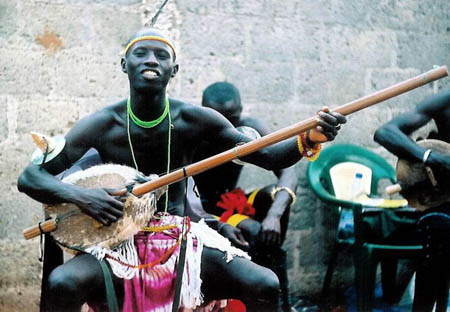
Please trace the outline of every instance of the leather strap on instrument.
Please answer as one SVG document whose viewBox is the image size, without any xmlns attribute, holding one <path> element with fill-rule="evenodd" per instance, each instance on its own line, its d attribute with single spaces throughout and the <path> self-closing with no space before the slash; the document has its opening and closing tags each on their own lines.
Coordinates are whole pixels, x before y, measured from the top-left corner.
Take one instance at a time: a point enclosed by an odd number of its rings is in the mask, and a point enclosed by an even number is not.
<svg viewBox="0 0 450 312">
<path fill-rule="evenodd" d="M 175 290 L 173 303 L 172 308 L 172 312 L 177 312 L 180 304 L 181 291 L 186 255 L 186 247 L 187 233 L 185 233 L 186 223 L 186 208 L 187 204 L 188 184 L 186 171 L 183 166 L 183 173 L 185 177 L 185 193 L 183 213 L 183 219 L 181 235 L 182 235 L 181 242 L 180 251 L 178 259 L 178 263 L 177 270 Z"/>
<path fill-rule="evenodd" d="M 45 151 L 43 155 L 43 159 L 41 165 L 40 163 L 40 168 L 42 168 L 45 163 L 49 153 L 49 143 L 45 137 L 42 139 L 44 139 L 46 143 L 46 147 Z"/>
<path fill-rule="evenodd" d="M 41 262 L 43 262 L 44 256 L 44 245 L 43 247 L 44 241 L 44 234 L 45 234 L 42 228 L 41 227 L 41 223 L 43 222 L 39 222 L 38 225 L 40 232 L 40 237 L 39 252 L 39 256 L 38 260 Z"/>
<path fill-rule="evenodd" d="M 186 255 L 186 237 L 184 234 L 185 226 L 186 222 L 186 218 L 185 215 L 183 219 L 182 234 L 182 240 L 181 242 L 179 258 L 178 259 L 177 274 L 176 279 L 177 277 L 174 296 L 174 299 L 172 307 L 172 312 L 174 312 L 178 311 L 178 308 L 180 304 L 181 290 L 184 270 Z"/>
<path fill-rule="evenodd" d="M 49 233 L 46 232 L 44 242 L 44 253 L 42 271 L 41 287 L 41 291 L 39 307 L 39 312 L 50 312 L 48 306 L 48 278 L 50 274 L 55 268 L 64 263 L 64 259 L 63 252 L 57 244 Z"/>
<path fill-rule="evenodd" d="M 119 312 L 119 308 L 118 306 L 117 299 L 110 271 L 105 261 L 103 260 L 99 260 L 99 263 L 103 272 L 104 277 L 106 294 L 108 305 L 109 312 Z"/>
</svg>

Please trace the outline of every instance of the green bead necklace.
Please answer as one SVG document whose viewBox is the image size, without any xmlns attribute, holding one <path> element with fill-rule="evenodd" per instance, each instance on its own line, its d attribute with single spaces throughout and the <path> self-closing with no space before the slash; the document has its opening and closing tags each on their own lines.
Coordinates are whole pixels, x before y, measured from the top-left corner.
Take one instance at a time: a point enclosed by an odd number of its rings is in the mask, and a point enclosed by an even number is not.
<svg viewBox="0 0 450 312">
<path fill-rule="evenodd" d="M 146 128 L 152 128 L 160 124 L 165 118 L 169 112 L 169 102 L 167 97 L 166 96 L 165 103 L 165 108 L 161 116 L 154 120 L 148 121 L 143 121 L 138 118 L 133 112 L 131 108 L 131 103 L 130 98 L 128 98 L 127 103 L 127 112 L 135 124 L 141 127 Z"/>
</svg>

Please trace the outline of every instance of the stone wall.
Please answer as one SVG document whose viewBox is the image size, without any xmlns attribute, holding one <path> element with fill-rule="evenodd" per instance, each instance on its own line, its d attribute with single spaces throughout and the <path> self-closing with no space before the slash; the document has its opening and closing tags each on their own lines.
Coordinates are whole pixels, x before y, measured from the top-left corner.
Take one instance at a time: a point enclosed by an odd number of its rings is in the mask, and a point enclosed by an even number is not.
<svg viewBox="0 0 450 312">
<path fill-rule="evenodd" d="M 199 104 L 202 90 L 209 84 L 222 79 L 232 82 L 240 89 L 245 113 L 264 119 L 276 130 L 311 116 L 323 105 L 335 107 L 428 70 L 435 65 L 446 65 L 450 60 L 450 4 L 447 0 L 421 1 L 370 0 L 350 1 L 339 0 L 297 1 L 252 0 L 245 1 L 171 0 L 160 18 L 159 25 L 171 34 L 179 51 L 180 72 L 170 85 L 170 95 Z M 38 240 L 23 241 L 22 230 L 42 219 L 42 205 L 17 192 L 17 177 L 28 162 L 34 147 L 29 132 L 33 130 L 52 135 L 65 134 L 76 121 L 99 108 L 127 96 L 127 79 L 120 69 L 120 53 L 129 35 L 148 22 L 160 1 L 130 0 L 0 0 L 0 111 L 0 178 L 0 213 L 0 311 L 36 311 L 38 307 L 41 265 L 38 261 Z M 305 178 L 306 160 L 296 165 L 299 182 L 298 199 L 292 210 L 289 234 L 285 246 L 288 251 L 292 294 L 313 298 L 319 293 L 332 245 L 337 216 L 314 197 Z M 364 146 L 384 156 L 394 165 L 395 159 L 372 140 L 375 129 L 393 116 L 411 108 L 424 97 L 448 88 L 450 81 L 446 78 L 351 116 L 336 142 L 349 142 Z M 272 174 L 254 167 L 248 167 L 242 185 L 247 188 L 263 185 L 274 179 Z M 344 288 L 351 284 L 351 262 L 345 256 L 332 287 Z"/>
</svg>

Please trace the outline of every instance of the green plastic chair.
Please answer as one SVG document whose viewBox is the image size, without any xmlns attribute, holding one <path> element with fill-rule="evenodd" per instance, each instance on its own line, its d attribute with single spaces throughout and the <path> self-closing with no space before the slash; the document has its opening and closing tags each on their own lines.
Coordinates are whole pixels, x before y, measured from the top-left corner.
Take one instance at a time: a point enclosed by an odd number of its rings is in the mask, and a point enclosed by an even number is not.
<svg viewBox="0 0 450 312">
<path fill-rule="evenodd" d="M 354 235 L 346 239 L 340 238 L 337 230 L 335 243 L 322 288 L 322 296 L 323 302 L 327 300 L 333 272 L 337 262 L 338 252 L 343 248 L 351 246 L 353 253 L 354 267 L 355 271 L 356 305 L 358 311 L 371 311 L 373 307 L 377 267 L 381 263 L 382 276 L 381 280 L 384 298 L 392 294 L 396 283 L 397 259 L 404 258 L 413 258 L 418 256 L 422 248 L 420 245 L 388 245 L 376 244 L 367 242 L 364 236 L 362 221 L 365 214 L 383 210 L 383 208 L 369 207 L 353 201 L 337 198 L 335 192 L 330 174 L 330 170 L 337 165 L 353 163 L 357 166 L 362 165 L 370 169 L 371 173 L 370 187 L 366 185 L 366 191 L 372 196 L 377 195 L 378 185 L 381 179 L 386 179 L 396 184 L 396 174 L 391 165 L 378 155 L 364 148 L 351 144 L 334 144 L 322 150 L 320 157 L 314 162 L 308 163 L 307 177 L 313 192 L 323 201 L 340 212 L 352 210 L 354 220 Z M 410 208 L 397 208 L 403 210 L 414 211 Z M 350 184 L 345 186 L 350 189 Z"/>
</svg>

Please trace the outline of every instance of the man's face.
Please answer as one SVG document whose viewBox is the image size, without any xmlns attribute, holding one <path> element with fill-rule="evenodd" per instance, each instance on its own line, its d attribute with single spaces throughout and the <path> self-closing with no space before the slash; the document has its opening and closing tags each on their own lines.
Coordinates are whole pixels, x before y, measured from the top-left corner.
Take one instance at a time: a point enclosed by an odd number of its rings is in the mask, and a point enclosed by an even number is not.
<svg viewBox="0 0 450 312">
<path fill-rule="evenodd" d="M 213 109 L 217 111 L 227 118 L 235 127 L 239 125 L 241 112 L 242 112 L 242 107 L 233 99 L 230 100 L 222 102 L 217 102 L 209 100 L 206 100 L 202 105 Z"/>
<path fill-rule="evenodd" d="M 178 70 L 178 66 L 174 61 L 174 56 L 172 50 L 166 43 L 154 40 L 144 40 L 135 43 L 127 52 L 127 54 L 122 60 L 122 68 L 124 72 L 128 74 L 131 87 L 138 90 L 146 90 L 150 89 L 155 90 L 159 90 L 165 88 L 171 78 L 174 77 Z"/>
</svg>

